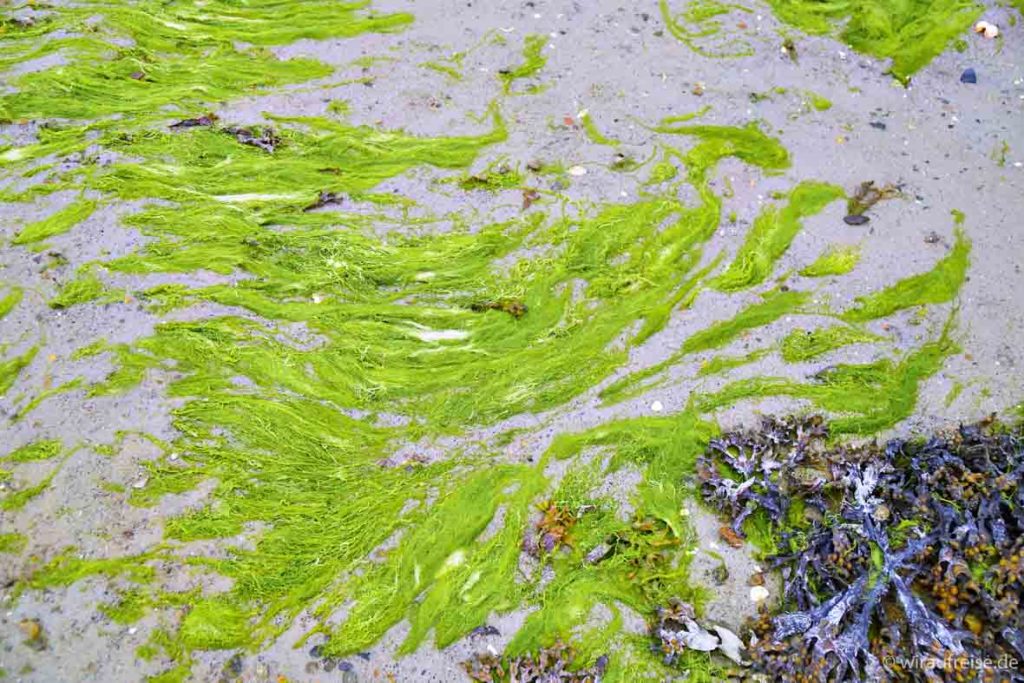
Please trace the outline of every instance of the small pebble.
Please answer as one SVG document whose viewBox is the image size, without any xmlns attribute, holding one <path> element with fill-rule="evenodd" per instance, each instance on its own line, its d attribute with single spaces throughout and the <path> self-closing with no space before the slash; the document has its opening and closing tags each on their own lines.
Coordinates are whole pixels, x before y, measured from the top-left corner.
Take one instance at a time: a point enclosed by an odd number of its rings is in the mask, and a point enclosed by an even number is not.
<svg viewBox="0 0 1024 683">
<path fill-rule="evenodd" d="M 960 77 L 960 82 L 967 84 L 977 84 L 977 76 L 975 71 L 973 68 L 969 68 L 964 70 Z"/>
<path fill-rule="evenodd" d="M 663 403 L 659 401 L 655 401 L 650 404 L 650 409 L 654 412 L 658 413 L 663 411 L 664 409 Z"/>
<path fill-rule="evenodd" d="M 868 223 L 870 219 L 866 216 L 858 214 L 851 214 L 846 216 L 843 220 L 847 225 L 856 226 L 860 226 Z"/>
<path fill-rule="evenodd" d="M 767 588 L 763 586 L 755 586 L 750 589 L 750 600 L 756 603 L 762 602 L 768 598 L 770 594 Z"/>
<path fill-rule="evenodd" d="M 583 176 L 587 174 L 587 169 L 582 166 L 576 165 L 569 168 L 568 171 L 569 175 L 577 177 Z"/>
</svg>

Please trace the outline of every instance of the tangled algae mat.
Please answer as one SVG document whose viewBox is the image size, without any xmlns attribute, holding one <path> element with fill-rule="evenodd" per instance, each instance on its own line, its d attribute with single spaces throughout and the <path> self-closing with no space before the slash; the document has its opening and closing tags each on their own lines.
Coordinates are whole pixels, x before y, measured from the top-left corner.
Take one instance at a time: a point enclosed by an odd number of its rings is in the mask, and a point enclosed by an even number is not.
<svg viewBox="0 0 1024 683">
<path fill-rule="evenodd" d="M 827 414 L 830 444 L 923 432 L 1012 408 L 1020 398 L 1024 181 L 1024 30 L 1017 7 L 952 0 L 720 3 L 712 1 L 582 2 L 95 1 L 4 4 L 0 21 L 0 553 L 2 676 L 23 681 L 344 680 L 454 681 L 561 673 L 556 680 L 719 680 L 745 671 L 720 654 L 689 646 L 667 656 L 650 629 L 695 619 L 743 632 L 753 560 L 781 549 L 765 524 L 726 533 L 698 503 L 697 462 L 722 429 L 754 424 L 756 412 Z M 803 586 L 800 605 L 784 602 L 769 577 L 772 610 L 802 610 L 845 579 L 829 574 L 829 586 Z M 979 16 L 1001 26 L 996 40 L 970 32 Z M 893 679 L 963 674 L 903 667 Z M 874 545 L 857 562 L 882 576 Z M 776 651 L 757 658 L 788 672 Z M 851 666 L 851 680 L 879 673 Z"/>
</svg>

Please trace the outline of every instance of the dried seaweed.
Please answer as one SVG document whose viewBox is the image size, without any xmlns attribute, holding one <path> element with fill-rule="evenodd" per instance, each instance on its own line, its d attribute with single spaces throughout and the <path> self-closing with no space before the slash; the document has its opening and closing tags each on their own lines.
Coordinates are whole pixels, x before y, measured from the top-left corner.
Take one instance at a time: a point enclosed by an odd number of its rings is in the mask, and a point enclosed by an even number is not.
<svg viewBox="0 0 1024 683">
<path fill-rule="evenodd" d="M 239 143 L 256 147 L 269 153 L 273 153 L 281 143 L 281 139 L 273 129 L 269 127 L 227 127 L 223 129 L 223 132 L 233 136 Z"/>
<path fill-rule="evenodd" d="M 856 226 L 865 224 L 870 221 L 864 214 L 877 203 L 883 200 L 895 198 L 900 196 L 900 187 L 888 184 L 880 188 L 875 186 L 874 181 L 865 181 L 859 185 L 853 196 L 847 200 L 847 216 L 843 219 L 847 224 Z"/>
<path fill-rule="evenodd" d="M 825 424 L 818 418 L 780 421 L 766 418 L 758 431 L 730 433 L 712 441 L 697 467 L 704 499 L 732 517 L 735 532 L 754 531 L 759 521 L 767 522 L 768 565 L 783 572 L 785 610 L 773 617 L 766 615 L 752 627 L 757 640 L 751 649 L 754 670 L 778 680 L 842 681 L 851 680 L 1011 680 L 1016 673 L 999 664 L 1024 659 L 1024 621 L 1019 608 L 1024 567 L 1024 491 L 1019 487 L 1024 470 L 1024 431 L 986 423 L 960 428 L 955 434 L 914 441 L 897 440 L 853 449 L 827 447 Z"/>
</svg>

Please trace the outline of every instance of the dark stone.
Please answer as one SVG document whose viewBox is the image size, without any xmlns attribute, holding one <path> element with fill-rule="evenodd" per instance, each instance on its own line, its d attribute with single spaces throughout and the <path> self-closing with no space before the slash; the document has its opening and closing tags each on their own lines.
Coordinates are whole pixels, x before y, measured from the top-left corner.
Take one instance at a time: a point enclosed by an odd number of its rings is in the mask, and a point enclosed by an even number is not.
<svg viewBox="0 0 1024 683">
<path fill-rule="evenodd" d="M 471 635 L 476 636 L 500 636 L 500 631 L 496 627 L 489 625 L 486 625 L 475 628 L 471 633 Z"/>
<path fill-rule="evenodd" d="M 317 645 L 309 650 L 309 656 L 317 659 L 323 657 L 323 645 Z"/>
<path fill-rule="evenodd" d="M 960 77 L 960 82 L 970 84 L 977 84 L 977 76 L 975 71 L 973 68 L 969 68 L 964 70 Z"/>
<path fill-rule="evenodd" d="M 241 676 L 243 669 L 243 659 L 240 654 L 236 654 L 226 663 L 225 669 L 234 676 Z"/>
<path fill-rule="evenodd" d="M 850 214 L 843 219 L 846 224 L 853 226 L 859 226 L 867 224 L 869 221 L 869 217 L 859 214 Z"/>
<path fill-rule="evenodd" d="M 887 125 L 883 122 L 879 121 L 872 121 L 869 125 L 874 128 L 883 131 L 887 129 Z"/>
</svg>

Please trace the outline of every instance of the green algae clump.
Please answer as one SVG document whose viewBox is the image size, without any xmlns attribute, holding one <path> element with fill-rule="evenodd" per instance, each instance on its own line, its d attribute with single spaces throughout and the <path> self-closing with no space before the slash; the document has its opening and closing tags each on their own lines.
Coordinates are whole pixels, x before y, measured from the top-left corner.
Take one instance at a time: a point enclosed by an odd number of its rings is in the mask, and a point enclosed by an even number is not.
<svg viewBox="0 0 1024 683">
<path fill-rule="evenodd" d="M 981 11 L 981 6 L 969 0 L 912 0 L 896 3 L 885 0 L 831 0 L 825 3 L 814 0 L 767 0 L 779 19 L 808 33 L 822 35 L 835 35 L 859 52 L 881 59 L 891 58 L 890 73 L 905 84 L 912 75 L 945 50 L 952 41 L 966 31 Z"/>
</svg>

